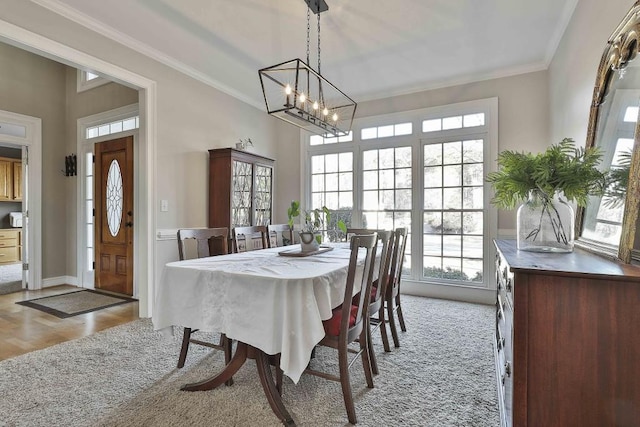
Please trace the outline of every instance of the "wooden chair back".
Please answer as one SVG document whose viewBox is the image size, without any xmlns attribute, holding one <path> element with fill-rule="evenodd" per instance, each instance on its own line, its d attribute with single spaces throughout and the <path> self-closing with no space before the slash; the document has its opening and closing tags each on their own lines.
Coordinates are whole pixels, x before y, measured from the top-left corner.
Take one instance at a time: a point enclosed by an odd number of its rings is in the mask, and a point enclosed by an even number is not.
<svg viewBox="0 0 640 427">
<path fill-rule="evenodd" d="M 247 226 L 243 227 L 235 227 L 233 230 L 233 251 L 237 253 L 268 248 L 267 230 L 266 226 Z"/>
<path fill-rule="evenodd" d="M 381 230 L 377 232 L 378 242 L 382 243 L 382 247 L 381 252 L 377 277 L 372 286 L 375 290 L 372 289 L 370 296 L 369 309 L 369 314 L 373 315 L 381 308 L 389 279 L 393 251 L 393 247 L 395 239 L 395 233 L 391 230 Z"/>
<path fill-rule="evenodd" d="M 224 227 L 218 228 L 202 228 L 180 229 L 177 232 L 178 246 L 180 260 L 184 260 L 219 255 L 228 253 L 228 228 Z"/>
<path fill-rule="evenodd" d="M 287 224 L 272 224 L 267 226 L 268 236 L 268 243 L 271 248 L 291 245 L 294 243 L 293 234 L 293 229 Z"/>
<path fill-rule="evenodd" d="M 342 314 L 338 341 L 345 345 L 354 341 L 359 338 L 366 323 L 363 319 L 368 315 L 368 308 L 369 300 L 368 296 L 371 292 L 377 245 L 377 232 L 371 234 L 361 235 L 355 235 L 351 237 L 351 253 L 347 277 L 344 300 L 342 306 Z M 365 298 L 359 298 L 357 305 L 357 310 L 353 326 L 349 326 L 352 307 L 352 299 L 354 294 L 359 292 Z M 357 274 L 358 264 L 358 259 L 361 248 L 365 250 L 365 257 L 362 266 L 362 274 Z"/>
<path fill-rule="evenodd" d="M 397 296 L 399 292 L 400 281 L 402 273 L 405 252 L 408 230 L 405 228 L 397 228 L 395 231 L 395 240 L 393 254 L 391 262 L 387 292 L 388 296 L 393 297 Z"/>
</svg>

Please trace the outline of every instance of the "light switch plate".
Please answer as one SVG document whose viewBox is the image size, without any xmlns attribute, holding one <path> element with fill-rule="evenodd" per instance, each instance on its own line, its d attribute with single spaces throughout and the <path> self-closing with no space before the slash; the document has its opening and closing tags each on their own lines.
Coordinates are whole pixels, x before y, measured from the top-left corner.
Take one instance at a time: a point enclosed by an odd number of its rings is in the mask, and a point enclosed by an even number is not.
<svg viewBox="0 0 640 427">
<path fill-rule="evenodd" d="M 168 212 L 168 200 L 161 200 L 161 204 L 160 209 L 161 207 L 161 212 Z"/>
</svg>

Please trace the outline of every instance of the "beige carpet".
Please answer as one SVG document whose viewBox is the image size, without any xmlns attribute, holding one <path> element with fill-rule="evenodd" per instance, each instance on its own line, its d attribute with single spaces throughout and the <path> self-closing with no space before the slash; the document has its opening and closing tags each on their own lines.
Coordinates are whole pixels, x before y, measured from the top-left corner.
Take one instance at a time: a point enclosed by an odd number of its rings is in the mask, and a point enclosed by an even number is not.
<svg viewBox="0 0 640 427">
<path fill-rule="evenodd" d="M 248 361 L 234 377 L 235 385 L 204 392 L 184 392 L 179 390 L 183 384 L 200 380 L 223 367 L 222 353 L 194 345 L 183 369 L 176 369 L 181 336 L 166 338 L 154 331 L 148 319 L 142 319 L 84 338 L 0 362 L 0 425 L 16 427 L 63 426 L 141 427 L 222 426 L 280 426 L 263 394 L 253 361 Z M 386 354 L 382 350 L 378 333 L 376 342 L 380 374 L 374 378 L 375 389 L 367 389 L 360 363 L 353 364 L 351 380 L 359 426 L 455 426 L 490 427 L 499 425 L 492 347 L 494 307 L 439 300 L 403 296 L 408 330 L 401 334 L 401 347 Z M 347 421 L 339 384 L 304 374 L 297 386 L 285 377 L 283 401 L 299 426 L 345 426 Z M 322 348 L 311 364 L 327 369 L 336 369 L 334 350 Z"/>
<path fill-rule="evenodd" d="M 17 304 L 37 309 L 43 311 L 61 318 L 65 318 L 95 311 L 101 309 L 135 301 L 135 299 L 124 297 L 110 295 L 91 290 L 82 290 L 58 295 L 45 297 L 25 301 L 15 302 Z"/>
</svg>

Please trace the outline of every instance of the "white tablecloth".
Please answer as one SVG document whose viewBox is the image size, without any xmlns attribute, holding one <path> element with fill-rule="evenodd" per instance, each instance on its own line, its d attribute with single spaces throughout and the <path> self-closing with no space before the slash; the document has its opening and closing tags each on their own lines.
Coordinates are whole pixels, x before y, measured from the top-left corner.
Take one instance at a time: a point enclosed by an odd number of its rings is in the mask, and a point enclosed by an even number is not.
<svg viewBox="0 0 640 427">
<path fill-rule="evenodd" d="M 225 333 L 230 338 L 236 339 L 258 348 L 269 354 L 281 353 L 281 368 L 296 384 L 309 361 L 312 349 L 324 336 L 322 320 L 330 319 L 333 309 L 342 303 L 346 281 L 350 252 L 346 243 L 335 247 L 332 251 L 307 257 L 287 257 L 278 255 L 279 251 L 299 249 L 299 245 L 169 263 L 165 266 L 159 285 L 153 317 L 154 328 L 161 329 L 175 325 Z"/>
</svg>

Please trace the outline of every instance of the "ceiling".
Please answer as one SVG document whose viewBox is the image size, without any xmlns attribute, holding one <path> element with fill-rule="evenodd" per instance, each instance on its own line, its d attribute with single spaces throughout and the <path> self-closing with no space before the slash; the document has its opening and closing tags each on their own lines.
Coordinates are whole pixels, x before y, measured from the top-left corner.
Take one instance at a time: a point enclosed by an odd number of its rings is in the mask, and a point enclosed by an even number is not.
<svg viewBox="0 0 640 427">
<path fill-rule="evenodd" d="M 358 102 L 429 89 L 546 69 L 551 59 L 578 0 L 326 0 L 330 10 L 321 14 L 321 71 L 326 78 Z M 74 0 L 32 0 L 84 25 L 257 107 L 264 108 L 257 70 L 294 58 L 306 59 L 306 3 L 302 0 L 122 0 L 98 1 Z M 311 30 L 311 66 L 317 66 L 316 19 L 312 13 Z"/>
</svg>

